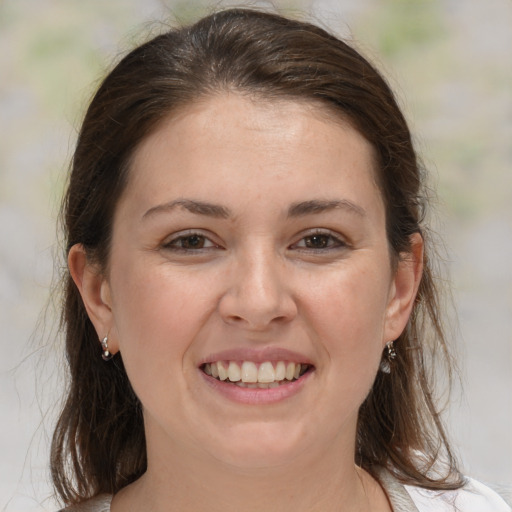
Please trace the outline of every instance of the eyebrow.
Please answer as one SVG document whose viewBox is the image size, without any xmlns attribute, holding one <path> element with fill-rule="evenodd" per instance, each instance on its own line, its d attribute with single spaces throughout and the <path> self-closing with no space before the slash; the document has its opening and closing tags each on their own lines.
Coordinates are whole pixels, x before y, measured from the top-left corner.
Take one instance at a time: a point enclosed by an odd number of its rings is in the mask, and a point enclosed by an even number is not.
<svg viewBox="0 0 512 512">
<path fill-rule="evenodd" d="M 161 213 L 167 213 L 177 208 L 183 208 L 194 214 L 226 219 L 232 216 L 231 210 L 221 205 L 195 200 L 180 198 L 151 208 L 144 213 L 143 220 Z M 320 214 L 324 212 L 336 209 L 341 209 L 356 214 L 361 217 L 367 216 L 365 210 L 356 204 L 348 200 L 311 200 L 294 203 L 289 207 L 287 217 L 293 218 L 316 214 Z"/>
<path fill-rule="evenodd" d="M 145 212 L 142 218 L 145 219 L 153 216 L 159 213 L 165 213 L 179 207 L 187 210 L 192 213 L 207 216 L 218 218 L 229 218 L 231 214 L 230 210 L 223 206 L 200 201 L 180 198 L 151 208 Z"/>
<path fill-rule="evenodd" d="M 295 203 L 291 205 L 288 211 L 288 217 L 299 217 L 314 214 L 318 214 L 335 209 L 341 209 L 356 214 L 361 217 L 365 217 L 366 213 L 364 209 L 358 205 L 348 200 L 342 199 L 344 200 L 313 200 Z"/>
</svg>

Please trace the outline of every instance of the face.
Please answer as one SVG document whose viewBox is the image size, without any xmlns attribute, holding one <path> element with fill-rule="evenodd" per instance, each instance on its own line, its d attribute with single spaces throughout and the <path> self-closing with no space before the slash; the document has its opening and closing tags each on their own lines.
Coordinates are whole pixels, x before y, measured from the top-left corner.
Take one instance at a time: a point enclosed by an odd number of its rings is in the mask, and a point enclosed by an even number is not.
<svg viewBox="0 0 512 512">
<path fill-rule="evenodd" d="M 385 342 L 397 337 L 408 319 L 404 296 L 413 291 L 406 271 L 393 272 L 386 235 L 384 205 L 376 184 L 373 152 L 366 140 L 347 124 L 333 121 L 320 107 L 288 101 L 254 102 L 233 94 L 210 98 L 173 116 L 141 145 L 132 164 L 130 180 L 116 210 L 108 275 L 101 280 L 99 306 L 91 314 L 99 333 L 110 329 L 111 351 L 120 350 L 132 385 L 143 405 L 148 442 L 148 457 L 166 449 L 241 467 L 270 467 L 334 450 L 352 457 L 358 409 L 372 386 Z"/>
</svg>

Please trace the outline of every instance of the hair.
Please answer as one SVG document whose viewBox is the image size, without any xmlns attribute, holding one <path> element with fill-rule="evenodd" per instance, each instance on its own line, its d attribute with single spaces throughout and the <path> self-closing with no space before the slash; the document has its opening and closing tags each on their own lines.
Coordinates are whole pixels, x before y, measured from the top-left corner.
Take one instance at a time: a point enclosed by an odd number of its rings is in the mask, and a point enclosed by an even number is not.
<svg viewBox="0 0 512 512">
<path fill-rule="evenodd" d="M 378 466 L 389 469 L 403 482 L 434 489 L 458 488 L 463 482 L 440 419 L 430 373 L 433 363 L 429 355 L 439 353 L 449 367 L 449 355 L 441 321 L 439 295 L 429 258 L 431 249 L 425 226 L 424 175 L 413 146 L 408 126 L 386 81 L 372 65 L 352 47 L 315 25 L 249 9 L 231 9 L 209 15 L 190 26 L 171 30 L 139 46 L 121 60 L 100 85 L 86 113 L 72 162 L 69 183 L 62 210 L 67 253 L 74 244 L 82 244 L 89 259 L 107 273 L 114 212 L 129 177 L 131 159 L 139 146 L 172 112 L 207 97 L 227 91 L 247 95 L 256 100 L 283 99 L 319 103 L 336 118 L 347 121 L 373 145 L 377 157 L 377 181 L 384 200 L 389 247 L 395 262 L 411 253 L 411 235 L 420 232 L 425 239 L 424 269 L 414 308 L 406 328 L 396 342 L 396 354 L 390 373 L 378 372 L 374 385 L 359 411 L 355 462 L 376 476 Z M 146 448 L 141 404 L 132 389 L 119 352 L 108 365 L 102 361 L 97 335 L 68 271 L 64 278 L 62 320 L 70 378 L 66 400 L 54 433 L 50 463 L 55 489 L 66 504 L 73 504 L 101 493 L 115 493 L 141 476 L 146 470 Z M 433 471 L 443 459 L 443 472 Z"/>
</svg>

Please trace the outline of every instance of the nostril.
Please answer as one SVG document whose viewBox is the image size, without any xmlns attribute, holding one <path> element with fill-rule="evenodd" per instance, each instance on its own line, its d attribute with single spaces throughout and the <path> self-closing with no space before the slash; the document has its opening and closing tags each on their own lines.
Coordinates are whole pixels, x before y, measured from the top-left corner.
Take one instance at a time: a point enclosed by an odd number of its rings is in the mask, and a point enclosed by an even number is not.
<svg viewBox="0 0 512 512">
<path fill-rule="evenodd" d="M 248 314 L 244 316 L 233 314 L 230 315 L 223 315 L 224 322 L 255 332 L 262 331 L 260 332 L 266 331 L 273 326 L 282 325 L 288 323 L 294 316 L 279 315 L 277 316 L 270 315 L 262 315 Z"/>
</svg>

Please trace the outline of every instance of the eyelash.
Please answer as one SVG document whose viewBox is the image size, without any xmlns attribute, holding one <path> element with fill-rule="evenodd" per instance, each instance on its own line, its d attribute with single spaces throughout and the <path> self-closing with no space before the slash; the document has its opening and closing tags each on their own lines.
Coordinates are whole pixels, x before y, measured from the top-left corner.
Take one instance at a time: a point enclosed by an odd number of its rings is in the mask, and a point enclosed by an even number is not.
<svg viewBox="0 0 512 512">
<path fill-rule="evenodd" d="M 327 244 L 320 247 L 307 247 L 307 241 L 304 247 L 300 247 L 299 250 L 303 251 L 312 252 L 320 252 L 339 249 L 347 247 L 348 244 L 339 237 L 330 232 L 321 231 L 319 230 L 305 235 L 301 238 L 299 242 L 292 245 L 292 247 L 297 247 L 299 243 L 303 242 L 303 241 L 315 239 L 315 238 L 323 240 Z"/>
<path fill-rule="evenodd" d="M 307 234 L 301 237 L 299 241 L 288 246 L 292 249 L 298 249 L 300 252 L 319 253 L 345 248 L 349 245 L 343 240 L 332 233 L 318 230 Z M 198 232 L 191 231 L 180 235 L 166 242 L 161 246 L 165 249 L 180 252 L 189 253 L 206 251 L 212 249 L 218 249 L 222 247 L 213 242 L 208 236 Z M 315 239 L 321 242 L 319 247 L 307 246 Z M 190 243 L 194 245 L 199 243 L 200 247 L 187 247 L 183 244 Z M 208 246 L 204 247 L 205 243 Z"/>
<path fill-rule="evenodd" d="M 168 241 L 163 244 L 163 248 L 180 252 L 197 252 L 214 248 L 221 248 L 213 242 L 205 235 L 201 233 L 195 232 L 190 232 L 188 233 L 182 234 Z M 188 240 L 189 242 L 193 239 L 198 239 L 203 243 L 207 243 L 212 244 L 206 247 L 183 247 L 183 243 Z"/>
</svg>

